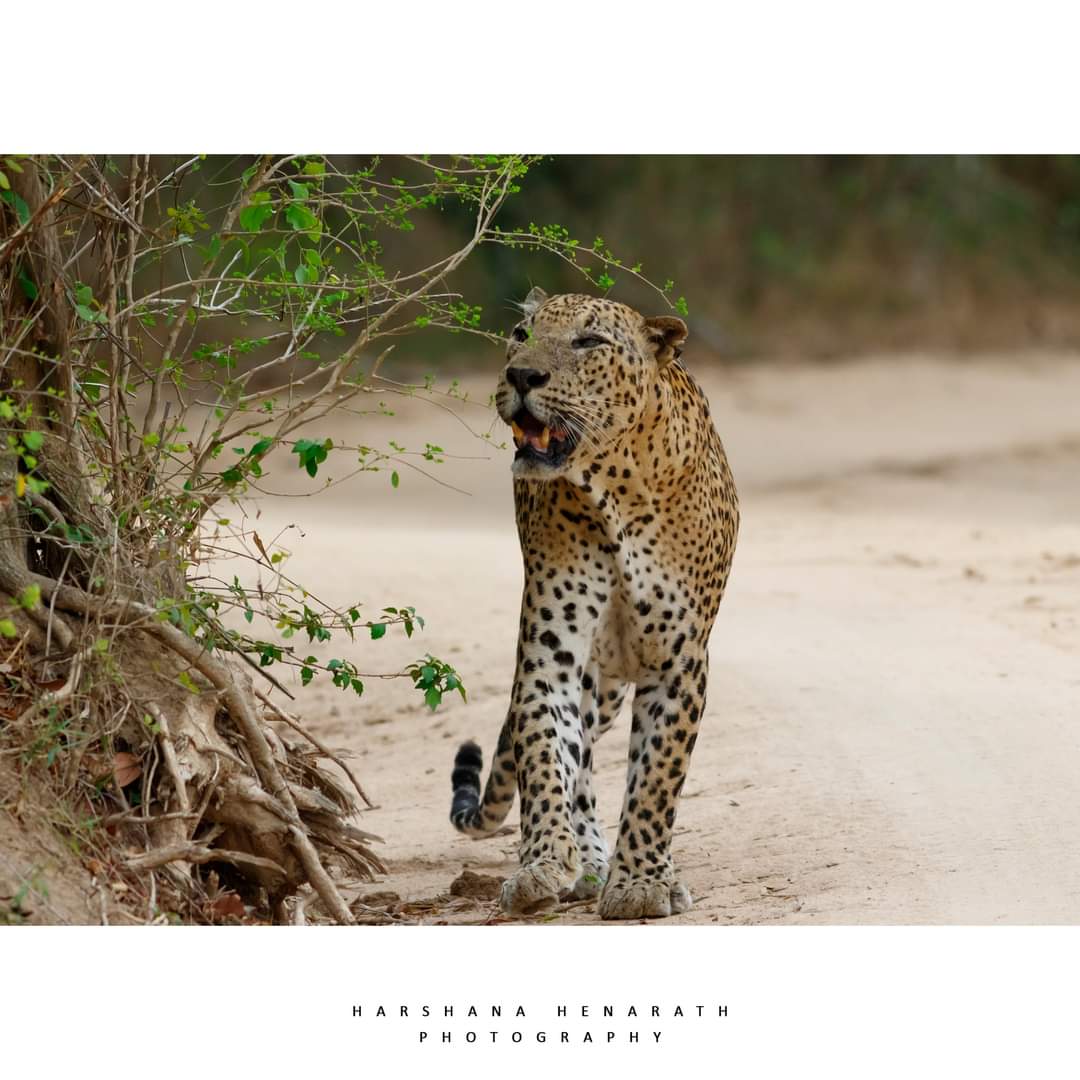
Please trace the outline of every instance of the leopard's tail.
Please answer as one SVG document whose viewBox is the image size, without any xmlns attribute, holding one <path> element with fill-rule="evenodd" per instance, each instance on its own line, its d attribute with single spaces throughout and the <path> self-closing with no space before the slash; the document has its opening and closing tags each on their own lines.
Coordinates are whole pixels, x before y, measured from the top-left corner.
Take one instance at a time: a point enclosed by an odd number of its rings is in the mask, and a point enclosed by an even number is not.
<svg viewBox="0 0 1080 1080">
<path fill-rule="evenodd" d="M 495 755 L 484 792 L 481 799 L 481 781 L 483 761 L 482 751 L 476 743 L 471 741 L 462 744 L 455 757 L 452 778 L 453 793 L 450 820 L 458 831 L 477 838 L 489 835 L 497 829 L 505 819 L 513 803 L 516 790 L 516 775 L 511 735 L 508 720 L 501 731 Z"/>
</svg>

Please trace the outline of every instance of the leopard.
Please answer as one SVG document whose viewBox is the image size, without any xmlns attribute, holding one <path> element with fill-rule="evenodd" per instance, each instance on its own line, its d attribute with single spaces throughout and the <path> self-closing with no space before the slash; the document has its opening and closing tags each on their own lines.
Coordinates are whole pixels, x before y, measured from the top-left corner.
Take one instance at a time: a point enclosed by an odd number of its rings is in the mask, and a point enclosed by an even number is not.
<svg viewBox="0 0 1080 1080">
<path fill-rule="evenodd" d="M 502 883 L 499 905 L 510 916 L 526 916 L 562 902 L 595 900 L 598 916 L 608 921 L 662 918 L 689 911 L 693 900 L 672 859 L 672 840 L 679 802 L 704 712 L 709 664 L 708 641 L 731 570 L 739 523 L 739 504 L 734 479 L 705 394 L 681 361 L 688 325 L 677 315 L 646 316 L 611 298 L 572 293 L 551 295 L 536 286 L 528 294 L 510 334 L 493 404 L 511 430 L 515 449 L 512 465 L 514 504 L 524 575 L 514 675 L 509 705 L 482 795 L 483 753 L 475 740 L 462 743 L 453 761 L 450 821 L 459 832 L 477 839 L 498 832 L 517 796 L 520 801 L 519 867 Z M 595 743 L 612 727 L 628 701 L 631 720 L 626 783 L 613 854 L 598 818 L 593 769 Z"/>
</svg>

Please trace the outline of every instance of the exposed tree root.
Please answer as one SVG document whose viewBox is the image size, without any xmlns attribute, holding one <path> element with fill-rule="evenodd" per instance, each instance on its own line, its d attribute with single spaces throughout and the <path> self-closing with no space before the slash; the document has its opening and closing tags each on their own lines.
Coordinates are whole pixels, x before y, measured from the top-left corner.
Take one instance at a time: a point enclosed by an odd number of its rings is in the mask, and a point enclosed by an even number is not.
<svg viewBox="0 0 1080 1080">
<path fill-rule="evenodd" d="M 127 807 L 108 819 L 143 836 L 144 853 L 122 859 L 123 869 L 143 875 L 165 869 L 172 887 L 195 894 L 200 886 L 192 867 L 213 866 L 227 869 L 230 883 L 251 902 L 264 904 L 280 919 L 291 919 L 285 900 L 309 885 L 324 912 L 337 923 L 355 923 L 334 876 L 369 881 L 386 869 L 368 845 L 377 838 L 349 823 L 357 808 L 355 797 L 319 760 L 326 757 L 337 763 L 365 802 L 362 786 L 340 758 L 252 686 L 248 671 L 205 649 L 144 603 L 111 601 L 28 571 L 20 580 L 39 587 L 55 627 L 63 625 L 68 641 L 85 638 L 88 626 L 114 626 L 112 660 L 118 685 L 103 699 L 95 686 L 87 690 L 92 713 L 104 717 L 119 695 L 132 705 L 109 737 L 126 745 L 127 767 L 142 772 L 139 814 Z M 92 646 L 67 659 L 67 674 L 60 688 L 41 695 L 21 712 L 14 724 L 29 730 L 37 714 L 63 707 L 80 697 L 80 683 Z M 305 740 L 274 730 L 270 720 L 281 720 Z M 13 583 L 0 564 L 0 588 L 10 592 Z M 127 785 L 116 782 L 121 801 Z"/>
</svg>

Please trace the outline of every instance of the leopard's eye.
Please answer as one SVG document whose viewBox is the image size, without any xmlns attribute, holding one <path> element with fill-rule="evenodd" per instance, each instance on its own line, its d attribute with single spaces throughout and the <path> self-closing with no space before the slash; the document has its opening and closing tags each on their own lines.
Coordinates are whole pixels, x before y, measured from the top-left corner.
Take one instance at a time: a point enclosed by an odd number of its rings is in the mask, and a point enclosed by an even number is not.
<svg viewBox="0 0 1080 1080">
<path fill-rule="evenodd" d="M 584 335 L 573 340 L 572 345 L 573 349 L 590 349 L 602 345 L 609 344 L 606 340 L 594 335 Z"/>
<path fill-rule="evenodd" d="M 511 337 L 518 342 L 525 342 L 528 338 L 528 332 L 525 327 L 519 325 L 513 329 Z"/>
</svg>

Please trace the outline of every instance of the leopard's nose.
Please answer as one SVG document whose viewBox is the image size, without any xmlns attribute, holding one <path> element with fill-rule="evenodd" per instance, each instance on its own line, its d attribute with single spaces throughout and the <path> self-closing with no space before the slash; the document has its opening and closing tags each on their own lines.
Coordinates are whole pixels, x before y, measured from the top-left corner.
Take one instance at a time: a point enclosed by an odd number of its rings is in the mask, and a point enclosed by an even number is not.
<svg viewBox="0 0 1080 1080">
<path fill-rule="evenodd" d="M 542 387 L 550 381 L 550 373 L 544 373 L 534 369 L 515 367 L 508 367 L 506 373 L 507 379 L 510 383 L 519 393 L 523 398 L 530 389 Z"/>
</svg>

